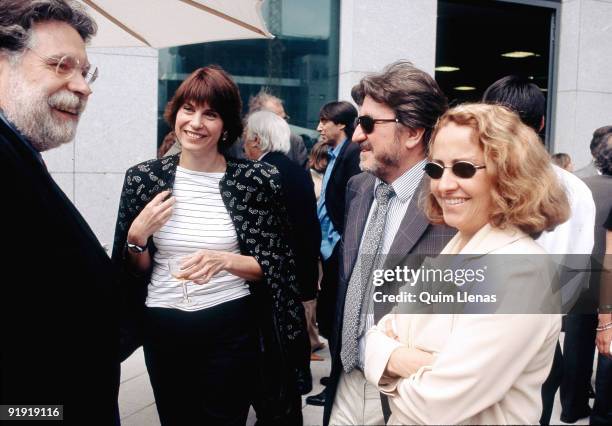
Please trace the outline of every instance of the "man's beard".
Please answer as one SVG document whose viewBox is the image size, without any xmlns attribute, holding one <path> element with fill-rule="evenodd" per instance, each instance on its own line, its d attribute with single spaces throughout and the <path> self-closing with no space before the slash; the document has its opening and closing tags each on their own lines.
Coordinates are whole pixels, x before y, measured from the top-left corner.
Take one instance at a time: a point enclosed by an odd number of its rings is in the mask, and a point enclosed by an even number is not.
<svg viewBox="0 0 612 426">
<path fill-rule="evenodd" d="M 29 83 L 16 72 L 12 72 L 9 83 L 8 98 L 4 104 L 3 111 L 7 118 L 29 141 L 38 152 L 42 152 L 72 141 L 75 137 L 78 123 L 78 116 L 74 119 L 62 119 L 54 116 L 52 108 L 71 112 L 80 116 L 87 102 L 65 88 L 49 96 L 41 88 Z"/>
<path fill-rule="evenodd" d="M 388 147 L 384 152 L 378 152 L 375 154 L 370 150 L 370 154 L 372 157 L 369 164 L 361 160 L 359 165 L 361 170 L 372 174 L 380 179 L 385 180 L 387 176 L 399 167 L 401 151 L 400 146 L 400 141 L 396 137 L 393 142 L 393 145 Z M 361 144 L 368 144 L 364 147 L 369 148 L 369 141 L 366 141 Z"/>
</svg>

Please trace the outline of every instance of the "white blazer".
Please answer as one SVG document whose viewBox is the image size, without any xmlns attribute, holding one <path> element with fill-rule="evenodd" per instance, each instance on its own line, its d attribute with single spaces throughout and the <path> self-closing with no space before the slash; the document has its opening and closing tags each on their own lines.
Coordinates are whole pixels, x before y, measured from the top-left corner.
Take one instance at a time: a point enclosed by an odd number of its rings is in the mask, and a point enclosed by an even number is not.
<svg viewBox="0 0 612 426">
<path fill-rule="evenodd" d="M 541 414 L 541 387 L 549 373 L 561 325 L 561 315 L 535 314 L 456 315 L 432 314 L 389 314 L 368 332 L 366 342 L 365 377 L 383 393 L 388 395 L 392 413 L 389 424 L 537 424 Z M 546 254 L 531 238 L 517 228 L 501 229 L 487 225 L 474 235 L 462 250 L 458 250 L 459 237 L 453 237 L 441 254 Z M 422 368 L 408 378 L 391 379 L 383 375 L 392 352 L 401 345 L 423 350 L 434 354 L 434 364 Z M 385 324 L 388 318 L 394 319 L 399 342 L 385 335 Z M 541 276 L 537 262 L 533 262 L 531 277 Z M 506 280 L 513 280 L 512 271 L 507 272 Z"/>
</svg>

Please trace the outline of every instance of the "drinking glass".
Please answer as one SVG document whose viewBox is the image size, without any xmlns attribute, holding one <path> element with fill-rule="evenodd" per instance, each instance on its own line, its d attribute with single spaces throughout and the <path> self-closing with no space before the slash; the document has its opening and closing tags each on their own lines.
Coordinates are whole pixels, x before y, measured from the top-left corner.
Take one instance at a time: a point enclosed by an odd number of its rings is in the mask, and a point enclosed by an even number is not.
<svg viewBox="0 0 612 426">
<path fill-rule="evenodd" d="M 170 273 L 173 277 L 181 282 L 183 291 L 183 301 L 180 303 L 183 305 L 188 305 L 192 304 L 192 302 L 188 295 L 187 286 L 188 280 L 184 277 L 187 275 L 187 271 L 181 267 L 183 263 L 188 257 L 184 255 L 176 255 L 169 258 L 168 263 Z"/>
</svg>

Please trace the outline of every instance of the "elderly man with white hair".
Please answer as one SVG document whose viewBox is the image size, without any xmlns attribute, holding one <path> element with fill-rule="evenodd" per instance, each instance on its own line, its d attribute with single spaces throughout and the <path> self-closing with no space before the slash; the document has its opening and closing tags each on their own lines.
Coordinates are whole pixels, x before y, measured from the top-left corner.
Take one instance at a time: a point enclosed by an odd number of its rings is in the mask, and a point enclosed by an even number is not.
<svg viewBox="0 0 612 426">
<path fill-rule="evenodd" d="M 284 119 L 269 111 L 261 110 L 248 116 L 244 140 L 244 148 L 247 158 L 266 162 L 276 167 L 281 175 L 282 188 L 290 224 L 293 228 L 291 234 L 293 238 L 291 242 L 295 255 L 297 271 L 297 277 L 301 292 L 302 301 L 309 301 L 315 298 L 318 279 L 318 255 L 321 236 L 320 227 L 316 211 L 316 200 L 313 183 L 309 173 L 290 160 L 285 154 L 289 151 L 290 129 Z"/>
<path fill-rule="evenodd" d="M 318 281 L 318 259 L 321 234 L 316 208 L 316 200 L 313 183 L 309 173 L 286 156 L 290 148 L 290 130 L 287 122 L 271 111 L 261 110 L 248 115 L 244 136 L 244 150 L 247 158 L 266 162 L 276 167 L 281 175 L 282 190 L 289 221 L 292 228 L 290 245 L 295 254 L 297 278 L 309 325 L 309 332 L 312 349 L 323 346 L 318 339 L 317 333 L 311 333 L 311 322 L 314 322 L 315 300 Z M 301 404 L 301 398 L 296 398 L 296 404 Z"/>
</svg>

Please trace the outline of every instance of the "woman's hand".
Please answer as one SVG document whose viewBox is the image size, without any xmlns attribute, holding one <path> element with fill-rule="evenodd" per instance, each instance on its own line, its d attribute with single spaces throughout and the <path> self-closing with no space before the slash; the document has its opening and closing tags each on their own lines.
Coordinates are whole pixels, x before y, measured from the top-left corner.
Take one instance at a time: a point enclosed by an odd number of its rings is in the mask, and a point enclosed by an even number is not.
<svg viewBox="0 0 612 426">
<path fill-rule="evenodd" d="M 391 378 L 406 378 L 412 375 L 422 367 L 433 364 L 434 358 L 433 354 L 414 348 L 409 348 L 405 346 L 401 346 L 394 350 L 391 354 L 385 370 L 384 375 Z M 390 339 L 399 340 L 395 332 L 393 325 L 393 319 L 391 318 L 385 322 L 385 333 Z"/>
<path fill-rule="evenodd" d="M 608 329 L 603 331 L 598 331 L 596 335 L 596 343 L 598 352 L 602 355 L 612 358 L 612 355 L 610 351 L 610 347 L 612 340 L 612 329 Z M 612 322 L 612 314 L 599 314 L 599 325 L 603 325 Z"/>
<path fill-rule="evenodd" d="M 221 271 L 229 269 L 229 258 L 232 254 L 232 253 L 221 251 L 207 250 L 201 249 L 186 258 L 182 268 L 190 272 L 184 275 L 186 279 L 196 284 L 204 284 L 209 282 L 211 278 Z"/>
<path fill-rule="evenodd" d="M 255 281 L 261 279 L 263 275 L 263 271 L 254 257 L 237 254 L 224 251 L 207 250 L 201 249 L 187 257 L 182 268 L 189 271 L 185 275 L 186 279 L 197 284 L 205 284 L 209 282 L 211 278 L 222 271 L 226 271 L 232 274 L 245 279 Z"/>
<path fill-rule="evenodd" d="M 173 196 L 167 196 L 171 193 L 168 189 L 156 195 L 143 209 L 135 219 L 129 229 L 127 239 L 129 243 L 145 246 L 150 236 L 159 230 L 168 220 L 171 216 L 175 199 Z"/>
</svg>

